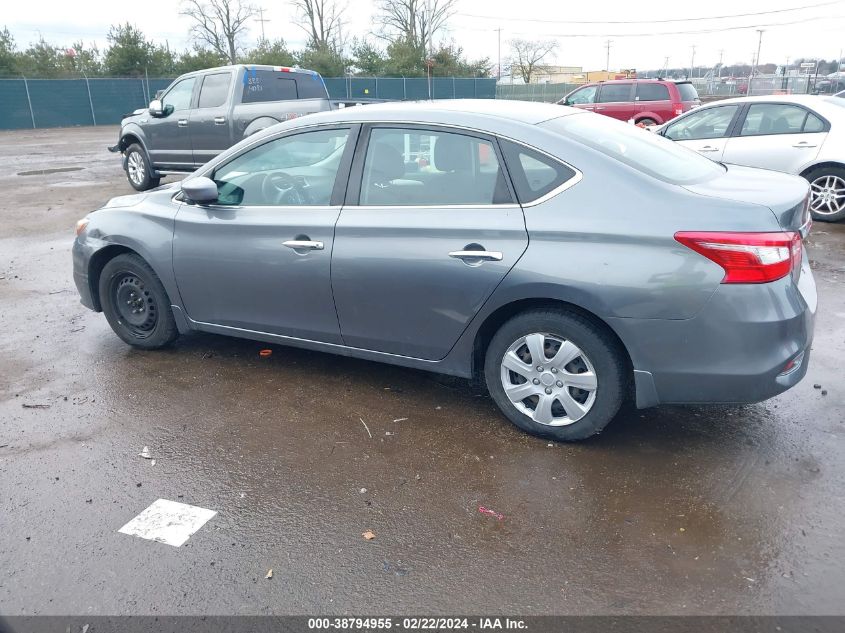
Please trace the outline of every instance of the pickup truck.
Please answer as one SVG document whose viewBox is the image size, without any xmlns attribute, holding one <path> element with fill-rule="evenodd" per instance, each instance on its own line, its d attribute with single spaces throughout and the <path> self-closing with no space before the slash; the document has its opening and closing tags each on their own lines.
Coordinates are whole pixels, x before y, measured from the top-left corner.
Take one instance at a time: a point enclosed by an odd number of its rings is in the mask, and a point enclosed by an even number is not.
<svg viewBox="0 0 845 633">
<path fill-rule="evenodd" d="M 135 190 L 142 191 L 159 186 L 161 177 L 168 174 L 189 173 L 241 140 L 260 130 L 280 122 L 315 112 L 332 109 L 322 76 L 313 71 L 295 68 L 260 65 L 233 65 L 188 73 L 177 78 L 149 104 L 149 108 L 134 112 L 122 119 L 118 143 L 109 150 L 123 155 L 123 166 L 130 184 Z"/>
</svg>

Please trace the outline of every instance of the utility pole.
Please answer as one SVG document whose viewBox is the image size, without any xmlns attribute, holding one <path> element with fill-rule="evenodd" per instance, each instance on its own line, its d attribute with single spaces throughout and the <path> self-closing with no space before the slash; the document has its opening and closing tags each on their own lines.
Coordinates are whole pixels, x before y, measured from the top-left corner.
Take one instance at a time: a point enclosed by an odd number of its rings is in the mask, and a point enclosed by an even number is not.
<svg viewBox="0 0 845 633">
<path fill-rule="evenodd" d="M 760 53 L 761 47 L 762 37 L 764 30 L 762 29 L 757 29 L 758 35 L 758 46 L 756 56 L 753 61 L 751 72 L 751 76 L 753 77 L 756 67 L 760 65 Z"/>
<path fill-rule="evenodd" d="M 496 29 L 498 36 L 497 69 L 497 80 L 500 81 L 501 79 L 501 33 L 502 29 L 500 27 Z"/>
<path fill-rule="evenodd" d="M 663 69 L 659 77 L 660 78 L 665 78 L 668 68 L 669 56 L 665 56 L 664 62 Z"/>
<path fill-rule="evenodd" d="M 694 66 L 694 62 L 696 49 L 696 45 L 692 45 L 691 48 L 691 60 L 689 78 L 691 79 L 693 78 Z"/>
<path fill-rule="evenodd" d="M 605 70 L 608 74 L 609 72 L 609 67 L 610 51 L 612 40 L 608 39 L 606 42 L 606 66 Z"/>
<path fill-rule="evenodd" d="M 266 41 L 265 34 L 265 26 L 264 28 L 265 22 L 272 21 L 269 19 L 264 19 L 264 11 L 263 7 L 259 7 L 258 10 L 260 17 L 254 21 L 260 22 L 261 26 L 261 42 Z"/>
<path fill-rule="evenodd" d="M 723 59 L 724 49 L 720 49 L 720 54 L 718 72 L 718 77 L 720 80 L 722 71 Z"/>
</svg>

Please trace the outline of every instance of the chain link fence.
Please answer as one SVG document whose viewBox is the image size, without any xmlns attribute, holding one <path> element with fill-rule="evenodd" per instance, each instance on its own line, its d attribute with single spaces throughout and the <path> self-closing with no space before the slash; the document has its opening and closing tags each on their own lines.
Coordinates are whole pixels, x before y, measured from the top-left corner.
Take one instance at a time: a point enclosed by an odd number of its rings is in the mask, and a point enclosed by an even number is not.
<svg viewBox="0 0 845 633">
<path fill-rule="evenodd" d="M 164 89 L 172 82 L 172 78 L 104 78 L 32 79 L 21 77 L 0 80 L 0 129 L 17 129 L 118 124 L 124 115 L 147 106 L 158 91 Z M 387 78 L 341 77 L 324 79 L 331 98 L 337 100 L 405 100 L 471 98 L 496 98 L 495 79 L 455 78 Z"/>
<path fill-rule="evenodd" d="M 571 91 L 579 87 L 579 84 L 563 83 L 539 83 L 535 84 L 511 84 L 497 85 L 495 91 L 497 99 L 505 99 L 553 103 L 558 101 Z"/>
</svg>

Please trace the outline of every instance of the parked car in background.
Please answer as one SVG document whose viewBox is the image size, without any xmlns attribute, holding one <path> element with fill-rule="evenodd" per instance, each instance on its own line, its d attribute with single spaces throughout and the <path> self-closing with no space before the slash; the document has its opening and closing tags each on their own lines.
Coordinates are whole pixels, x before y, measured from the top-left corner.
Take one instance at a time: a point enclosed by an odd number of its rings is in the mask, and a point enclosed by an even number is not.
<svg viewBox="0 0 845 633">
<path fill-rule="evenodd" d="M 633 122 L 645 126 L 662 124 L 702 104 L 695 87 L 691 82 L 678 82 L 661 79 L 629 79 L 627 80 L 612 80 L 588 84 L 571 92 L 558 102 L 559 105 L 566 105 L 594 112 L 620 120 Z"/>
<path fill-rule="evenodd" d="M 723 100 L 706 105 L 659 128 L 657 133 L 693 149 L 715 161 L 775 170 L 802 176 L 811 183 L 810 208 L 814 219 L 822 221 L 837 221 L 845 219 L 845 99 L 808 95 L 787 96 L 757 96 Z"/>
<path fill-rule="evenodd" d="M 164 347 L 182 333 L 201 331 L 290 345 L 465 377 L 479 376 L 506 417 L 527 432 L 559 440 L 583 439 L 601 431 L 631 393 L 640 407 L 679 402 L 750 402 L 769 398 L 795 385 L 806 373 L 817 293 L 802 241 L 809 228 L 806 181 L 793 176 L 712 162 L 657 135 L 605 117 L 555 105 L 495 100 L 457 100 L 448 102 L 394 103 L 330 111 L 274 126 L 241 142 L 178 184 L 115 199 L 79 222 L 73 250 L 74 277 L 83 305 L 103 313 L 120 339 L 143 350 Z"/>
<path fill-rule="evenodd" d="M 109 150 L 122 153 L 124 166 L 130 185 L 137 190 L 142 191 L 158 186 L 163 174 L 190 172 L 241 140 L 273 124 L 307 114 L 331 109 L 327 90 L 321 76 L 313 71 L 286 67 L 255 65 L 237 65 L 207 69 L 180 76 L 142 111 L 122 119 L 118 143 Z"/>
<path fill-rule="evenodd" d="M 845 98 L 845 90 L 841 91 L 834 95 L 835 97 L 844 98 Z"/>
</svg>

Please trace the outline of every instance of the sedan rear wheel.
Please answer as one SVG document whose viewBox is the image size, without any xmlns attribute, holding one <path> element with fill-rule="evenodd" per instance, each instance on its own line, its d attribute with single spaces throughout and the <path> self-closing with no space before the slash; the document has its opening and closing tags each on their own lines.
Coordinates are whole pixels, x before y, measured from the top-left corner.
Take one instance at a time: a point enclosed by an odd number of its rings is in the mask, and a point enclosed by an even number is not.
<svg viewBox="0 0 845 633">
<path fill-rule="evenodd" d="M 493 338 L 488 348 L 485 363 L 485 376 L 489 392 L 503 412 L 514 424 L 534 435 L 565 441 L 583 439 L 599 432 L 618 412 L 624 397 L 627 370 L 624 355 L 614 337 L 592 321 L 578 314 L 565 311 L 539 310 L 518 315 L 503 325 Z"/>
<path fill-rule="evenodd" d="M 814 220 L 823 221 L 837 221 L 845 219 L 845 169 L 832 167 L 820 169 L 809 174 L 807 178 L 810 182 L 810 210 Z"/>
</svg>

